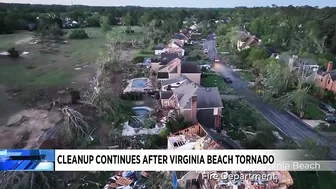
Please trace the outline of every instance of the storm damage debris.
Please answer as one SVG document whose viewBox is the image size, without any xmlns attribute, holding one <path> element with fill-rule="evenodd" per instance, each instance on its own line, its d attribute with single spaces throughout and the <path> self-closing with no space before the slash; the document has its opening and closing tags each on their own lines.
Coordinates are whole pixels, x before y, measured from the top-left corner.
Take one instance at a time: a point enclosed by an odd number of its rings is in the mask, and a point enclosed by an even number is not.
<svg viewBox="0 0 336 189">
<path fill-rule="evenodd" d="M 149 173 L 145 171 L 140 172 L 132 171 L 122 171 L 120 172 L 119 172 L 115 175 L 109 178 L 108 182 L 107 183 L 103 189 L 114 189 L 118 188 L 122 189 L 126 189 L 147 188 L 145 184 L 144 184 L 148 177 Z"/>
</svg>

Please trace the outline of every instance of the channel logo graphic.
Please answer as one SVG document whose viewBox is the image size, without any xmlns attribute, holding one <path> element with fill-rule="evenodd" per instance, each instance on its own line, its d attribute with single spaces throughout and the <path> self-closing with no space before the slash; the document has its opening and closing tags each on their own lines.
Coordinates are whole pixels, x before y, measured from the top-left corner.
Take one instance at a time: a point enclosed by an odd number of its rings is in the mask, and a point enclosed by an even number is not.
<svg viewBox="0 0 336 189">
<path fill-rule="evenodd" d="M 55 151 L 53 150 L 35 150 L 15 149 L 9 149 L 5 150 L 0 150 L 0 171 L 54 171 Z"/>
</svg>

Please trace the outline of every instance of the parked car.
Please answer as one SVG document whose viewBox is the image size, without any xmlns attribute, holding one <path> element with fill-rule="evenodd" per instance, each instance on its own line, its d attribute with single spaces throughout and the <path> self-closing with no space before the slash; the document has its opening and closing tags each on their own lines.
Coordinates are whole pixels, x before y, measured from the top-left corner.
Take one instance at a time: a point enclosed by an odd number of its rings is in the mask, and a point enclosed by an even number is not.
<svg viewBox="0 0 336 189">
<path fill-rule="evenodd" d="M 232 80 L 228 77 L 223 77 L 224 81 L 228 84 L 232 84 Z"/>
<path fill-rule="evenodd" d="M 335 113 L 336 110 L 331 106 L 329 104 L 322 102 L 320 102 L 319 105 L 320 108 L 328 112 L 329 113 Z"/>
<path fill-rule="evenodd" d="M 327 122 L 331 124 L 336 123 L 336 116 L 332 115 L 330 115 L 326 117 L 325 120 Z"/>
</svg>

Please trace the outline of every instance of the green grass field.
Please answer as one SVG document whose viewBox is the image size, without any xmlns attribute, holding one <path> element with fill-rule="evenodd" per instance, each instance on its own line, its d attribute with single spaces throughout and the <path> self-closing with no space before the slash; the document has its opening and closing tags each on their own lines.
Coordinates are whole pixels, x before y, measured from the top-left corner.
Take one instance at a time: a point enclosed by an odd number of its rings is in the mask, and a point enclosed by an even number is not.
<svg viewBox="0 0 336 189">
<path fill-rule="evenodd" d="M 66 34 L 63 39 L 67 41 L 67 44 L 45 44 L 42 48 L 42 44 L 17 43 L 33 37 L 33 32 L 20 32 L 16 34 L 4 35 L 0 35 L 0 40 L 5 38 L 5 43 L 1 43 L 0 49 L 5 50 L 13 46 L 21 52 L 26 51 L 30 53 L 28 55 L 24 55 L 16 59 L 5 57 L 0 57 L 1 61 L 0 78 L 0 84 L 9 85 L 11 86 L 16 85 L 20 87 L 37 87 L 52 85 L 59 85 L 68 83 L 72 83 L 72 76 L 76 77 L 83 74 L 83 71 L 78 74 L 74 72 L 74 68 L 80 66 L 94 63 L 103 47 L 106 39 L 105 34 L 101 32 L 100 28 L 84 28 L 90 37 L 89 39 L 79 40 L 69 40 Z M 71 30 L 65 30 L 70 34 Z M 45 52 L 40 50 L 48 50 Z"/>
<path fill-rule="evenodd" d="M 228 85 L 226 84 L 221 76 L 211 73 L 205 73 L 203 77 L 201 79 L 201 85 L 204 87 L 218 87 L 219 92 L 222 94 L 227 94 L 227 95 L 231 94 L 235 94 L 234 90 Z"/>
<path fill-rule="evenodd" d="M 123 41 L 127 41 L 138 40 L 142 38 L 143 34 L 143 28 L 138 26 L 135 26 L 131 27 L 134 32 L 129 34 L 124 32 L 125 31 L 127 27 L 125 26 L 115 26 L 114 28 L 113 26 L 111 30 L 107 32 L 108 38 L 112 40 L 115 39 L 121 40 Z"/>
</svg>

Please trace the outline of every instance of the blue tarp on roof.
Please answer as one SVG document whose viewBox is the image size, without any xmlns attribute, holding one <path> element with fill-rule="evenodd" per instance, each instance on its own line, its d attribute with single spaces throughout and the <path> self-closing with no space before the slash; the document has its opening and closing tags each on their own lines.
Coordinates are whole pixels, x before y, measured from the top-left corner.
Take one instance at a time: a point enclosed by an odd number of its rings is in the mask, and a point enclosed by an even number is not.
<svg viewBox="0 0 336 189">
<path fill-rule="evenodd" d="M 174 170 L 172 173 L 172 181 L 173 189 L 177 189 L 178 187 L 178 185 L 176 173 Z"/>
</svg>

